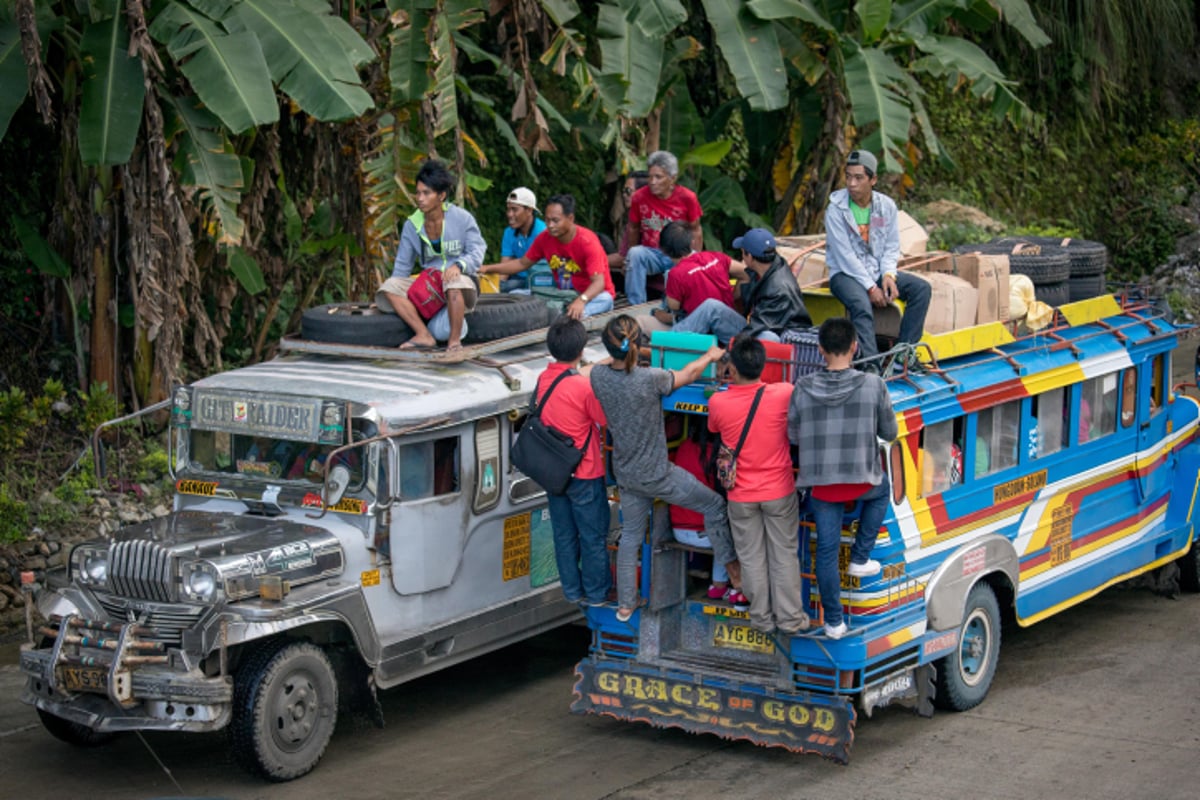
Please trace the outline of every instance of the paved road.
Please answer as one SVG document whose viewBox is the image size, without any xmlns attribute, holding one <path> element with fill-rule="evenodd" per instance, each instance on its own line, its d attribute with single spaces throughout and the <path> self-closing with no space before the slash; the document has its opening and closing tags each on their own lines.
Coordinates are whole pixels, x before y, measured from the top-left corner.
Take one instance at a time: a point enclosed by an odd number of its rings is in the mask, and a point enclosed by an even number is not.
<svg viewBox="0 0 1200 800">
<path fill-rule="evenodd" d="M 971 712 L 921 719 L 902 709 L 888 709 L 860 723 L 849 767 L 718 739 L 569 714 L 573 663 L 586 647 L 587 631 L 570 627 L 383 694 L 388 726 L 379 731 L 360 719 L 343 719 L 322 764 L 309 776 L 291 784 L 267 785 L 244 775 L 227 758 L 224 736 L 129 735 L 100 750 L 77 750 L 58 743 L 40 728 L 32 711 L 14 701 L 19 682 L 14 666 L 0 666 L 0 794 L 7 798 L 142 798 L 179 796 L 313 800 L 329 798 L 474 798 L 492 800 L 540 798 L 694 800 L 710 798 L 972 798 L 1193 799 L 1198 795 L 1196 765 L 1200 741 L 1200 596 L 1169 600 L 1140 589 L 1117 588 L 1033 628 L 1005 630 L 998 678 L 986 703 Z M 176 786 L 157 761 L 171 770 Z"/>
</svg>

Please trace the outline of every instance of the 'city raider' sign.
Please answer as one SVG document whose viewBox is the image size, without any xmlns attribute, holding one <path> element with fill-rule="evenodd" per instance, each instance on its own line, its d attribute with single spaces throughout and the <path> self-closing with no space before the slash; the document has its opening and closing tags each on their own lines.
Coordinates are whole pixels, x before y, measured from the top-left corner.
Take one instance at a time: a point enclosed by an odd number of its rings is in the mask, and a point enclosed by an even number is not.
<svg viewBox="0 0 1200 800">
<path fill-rule="evenodd" d="M 748 740 L 760 745 L 782 747 L 795 752 L 817 753 L 847 764 L 856 715 L 850 700 L 843 698 L 777 693 L 770 697 L 661 677 L 614 661 L 592 657 L 583 660 L 576 667 L 575 699 L 571 708 L 572 712 L 601 714 L 662 727 L 676 727 L 695 733 L 711 733 L 730 739 Z"/>
<path fill-rule="evenodd" d="M 335 403 L 326 403 L 319 399 L 289 396 L 197 389 L 192 400 L 191 419 L 192 427 L 199 430 L 209 430 L 303 441 L 337 443 L 342 441 L 344 434 L 341 408 Z"/>
</svg>

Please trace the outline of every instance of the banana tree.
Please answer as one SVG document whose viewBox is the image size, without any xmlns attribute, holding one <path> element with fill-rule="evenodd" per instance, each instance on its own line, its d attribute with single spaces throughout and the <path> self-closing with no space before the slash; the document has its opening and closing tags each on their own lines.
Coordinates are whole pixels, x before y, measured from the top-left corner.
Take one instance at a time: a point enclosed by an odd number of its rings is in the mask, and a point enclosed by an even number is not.
<svg viewBox="0 0 1200 800">
<path fill-rule="evenodd" d="M 243 156 L 259 127 L 275 125 L 280 118 L 280 93 L 288 100 L 287 108 L 321 121 L 355 118 L 373 105 L 357 70 L 376 56 L 360 35 L 323 0 L 168 0 L 151 4 L 136 0 L 15 0 L 11 13 L 0 12 L 0 139 L 17 108 L 30 97 L 64 143 L 60 205 L 67 210 L 51 229 L 49 240 L 91 287 L 90 378 L 118 386 L 118 324 L 114 311 L 121 296 L 134 301 L 133 370 L 143 401 L 162 394 L 180 375 L 183 324 L 190 315 L 197 354 L 203 363 L 219 352 L 220 332 L 206 319 L 203 280 L 192 242 L 193 234 L 221 248 L 213 267 L 226 269 L 225 249 L 246 241 L 246 228 L 241 203 L 256 165 Z M 239 278 L 256 270 L 240 258 Z M 130 263 L 117 263 L 114 253 L 129 253 Z M 118 273 L 130 279 L 118 286 Z"/>
</svg>

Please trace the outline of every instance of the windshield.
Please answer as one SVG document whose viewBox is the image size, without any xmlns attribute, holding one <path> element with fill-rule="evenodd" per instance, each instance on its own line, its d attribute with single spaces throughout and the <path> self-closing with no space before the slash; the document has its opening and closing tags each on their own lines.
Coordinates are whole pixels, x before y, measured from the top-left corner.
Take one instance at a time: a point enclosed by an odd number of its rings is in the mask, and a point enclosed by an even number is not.
<svg viewBox="0 0 1200 800">
<path fill-rule="evenodd" d="M 189 470 L 212 473 L 231 474 L 274 481 L 292 481 L 319 484 L 323 481 L 325 461 L 337 446 L 216 431 L 192 430 L 188 463 Z M 350 490 L 359 490 L 362 485 L 362 449 L 354 449 L 339 455 L 338 462 L 347 466 L 351 473 Z"/>
</svg>

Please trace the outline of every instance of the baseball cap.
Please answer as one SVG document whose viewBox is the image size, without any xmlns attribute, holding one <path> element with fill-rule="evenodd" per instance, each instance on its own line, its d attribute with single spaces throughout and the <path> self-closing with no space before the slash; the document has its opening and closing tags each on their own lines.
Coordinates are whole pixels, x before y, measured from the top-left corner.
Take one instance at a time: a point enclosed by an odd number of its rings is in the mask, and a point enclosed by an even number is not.
<svg viewBox="0 0 1200 800">
<path fill-rule="evenodd" d="M 536 211 L 538 210 L 535 193 L 523 186 L 515 189 L 508 194 L 507 202 L 513 203 L 531 208 Z"/>
<path fill-rule="evenodd" d="M 743 235 L 735 239 L 732 243 L 732 247 L 736 250 L 744 250 L 757 259 L 762 260 L 767 260 L 775 257 L 776 242 L 774 235 L 766 229 L 760 228 L 754 228 L 749 230 Z"/>
<path fill-rule="evenodd" d="M 873 176 L 877 174 L 877 159 L 871 152 L 864 150 L 854 150 L 849 155 L 847 159 L 846 166 L 854 166 L 859 165 L 865 168 L 869 176 Z"/>
</svg>

